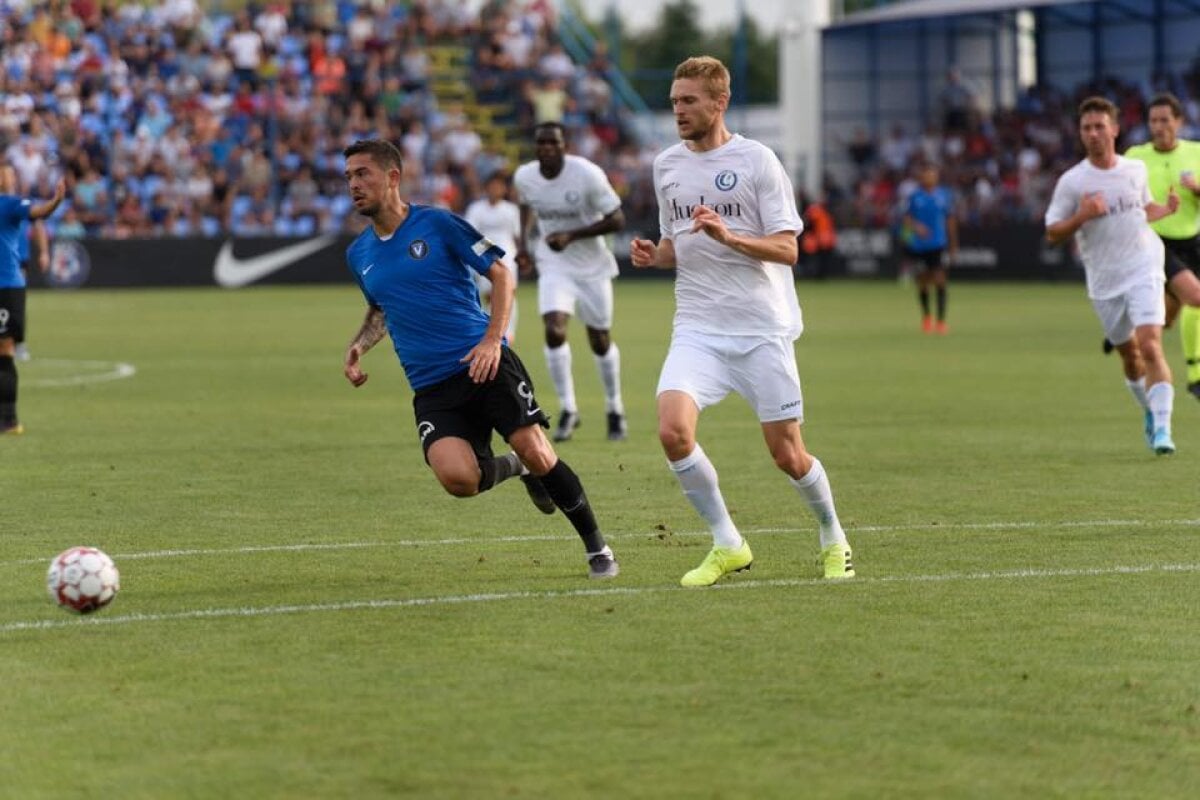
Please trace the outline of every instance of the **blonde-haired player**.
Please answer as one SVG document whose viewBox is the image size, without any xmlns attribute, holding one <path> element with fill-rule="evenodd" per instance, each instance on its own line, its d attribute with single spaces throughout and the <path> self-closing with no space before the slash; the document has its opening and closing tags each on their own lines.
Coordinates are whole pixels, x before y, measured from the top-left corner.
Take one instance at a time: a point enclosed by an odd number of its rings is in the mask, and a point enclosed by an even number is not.
<svg viewBox="0 0 1200 800">
<path fill-rule="evenodd" d="M 821 575 L 833 579 L 854 577 L 851 550 L 838 519 L 828 478 L 820 461 L 807 452 L 801 433 L 803 403 L 793 344 L 803 327 L 791 269 L 797 258 L 797 235 L 802 229 L 791 183 L 777 157 L 762 144 L 729 132 L 724 119 L 730 98 L 728 70 L 718 59 L 705 56 L 687 59 L 676 68 L 670 97 L 680 142 L 659 153 L 653 165 L 661 234 L 659 242 L 636 238 L 630 245 L 634 267 L 676 267 L 676 305 L 672 341 L 658 383 L 659 439 L 688 500 L 709 526 L 715 544 L 702 563 L 681 578 L 684 586 L 708 586 L 726 574 L 750 567 L 753 553 L 730 517 L 720 490 L 716 470 L 695 438 L 700 412 L 736 391 L 756 410 L 770 455 L 811 509 L 819 524 Z"/>
</svg>

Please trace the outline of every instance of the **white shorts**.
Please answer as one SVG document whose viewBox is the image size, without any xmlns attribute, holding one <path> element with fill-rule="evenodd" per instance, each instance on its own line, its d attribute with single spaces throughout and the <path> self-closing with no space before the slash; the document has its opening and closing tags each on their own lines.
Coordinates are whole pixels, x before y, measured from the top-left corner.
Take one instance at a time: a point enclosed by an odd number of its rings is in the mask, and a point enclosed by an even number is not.
<svg viewBox="0 0 1200 800">
<path fill-rule="evenodd" d="M 1131 339 L 1135 328 L 1145 325 L 1157 325 L 1161 327 L 1165 324 L 1165 306 L 1162 276 L 1154 275 L 1128 289 L 1120 295 L 1105 299 L 1093 299 L 1092 304 L 1109 341 L 1116 345 L 1124 344 Z"/>
<path fill-rule="evenodd" d="M 613 316 L 613 291 L 611 278 L 581 280 L 558 273 L 539 274 L 538 281 L 538 292 L 539 314 L 543 315 L 552 312 L 560 312 L 577 316 L 584 325 L 592 329 L 611 330 Z"/>
<path fill-rule="evenodd" d="M 803 402 L 793 343 L 789 337 L 726 336 L 683 331 L 674 334 L 660 377 L 656 394 L 671 390 L 687 393 L 701 410 L 722 401 L 732 390 L 744 397 L 755 410 L 762 423 L 793 419 L 803 422 Z"/>
</svg>

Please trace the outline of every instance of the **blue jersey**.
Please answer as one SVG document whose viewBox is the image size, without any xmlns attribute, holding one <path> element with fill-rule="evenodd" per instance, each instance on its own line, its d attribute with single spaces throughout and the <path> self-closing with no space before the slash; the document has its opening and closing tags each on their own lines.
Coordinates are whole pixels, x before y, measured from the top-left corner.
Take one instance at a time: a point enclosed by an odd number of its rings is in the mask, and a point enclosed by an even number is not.
<svg viewBox="0 0 1200 800">
<path fill-rule="evenodd" d="M 372 227 L 365 229 L 347 249 L 347 263 L 369 304 L 383 311 L 390 337 L 412 389 L 426 388 L 469 368 L 460 361 L 483 337 L 490 319 L 482 310 L 472 272 L 486 275 L 492 264 L 505 253 L 464 220 L 448 211 L 421 205 L 410 205 L 408 217 L 387 240 L 381 240 Z"/>
<path fill-rule="evenodd" d="M 29 213 L 32 204 L 30 200 L 8 195 L 0 195 L 0 288 L 20 288 L 27 285 L 20 269 L 22 260 L 19 251 L 19 241 L 30 218 Z"/>
<path fill-rule="evenodd" d="M 926 252 L 945 248 L 948 243 L 946 219 L 952 212 L 953 202 L 950 190 L 939 185 L 930 191 L 918 187 L 909 198 L 907 214 L 925 227 L 929 234 L 923 237 L 915 231 L 911 231 L 908 243 L 909 248 L 915 252 Z"/>
</svg>

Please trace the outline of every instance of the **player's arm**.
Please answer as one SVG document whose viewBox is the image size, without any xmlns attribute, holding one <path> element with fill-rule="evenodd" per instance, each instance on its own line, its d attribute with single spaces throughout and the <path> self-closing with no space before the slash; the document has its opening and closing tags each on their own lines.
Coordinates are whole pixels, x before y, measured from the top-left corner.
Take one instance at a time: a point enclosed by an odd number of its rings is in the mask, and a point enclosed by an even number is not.
<svg viewBox="0 0 1200 800">
<path fill-rule="evenodd" d="M 48 271 L 50 264 L 50 254 L 48 237 L 44 223 L 39 219 L 32 222 L 32 238 L 38 253 L 38 264 L 40 272 L 45 273 Z"/>
<path fill-rule="evenodd" d="M 1101 192 L 1084 194 L 1075 213 L 1068 217 L 1048 225 L 1046 229 L 1046 238 L 1050 244 L 1055 245 L 1061 244 L 1069 239 L 1086 223 L 1107 213 L 1107 205 Z"/>
<path fill-rule="evenodd" d="M 657 268 L 670 269 L 676 267 L 676 262 L 673 239 L 663 237 L 656 245 L 652 240 L 636 238 L 631 241 L 630 252 L 633 266 L 637 268 Z"/>
<path fill-rule="evenodd" d="M 29 215 L 30 219 L 36 221 L 50 216 L 57 208 L 65 197 L 66 191 L 66 185 L 64 180 L 60 179 L 56 185 L 54 194 L 52 198 L 45 202 L 31 206 L 29 210 Z"/>
<path fill-rule="evenodd" d="M 534 259 L 528 247 L 528 243 L 531 235 L 534 215 L 531 206 L 522 202 L 519 206 L 520 220 L 519 232 L 516 239 L 517 247 L 515 257 L 515 261 L 520 274 L 524 276 L 531 275 L 535 266 Z"/>
<path fill-rule="evenodd" d="M 625 225 L 625 219 L 622 209 L 618 208 L 595 223 L 572 231 L 562 231 L 550 234 L 545 238 L 549 247 L 556 252 L 562 251 L 574 241 L 604 235 L 622 230 Z"/>
<path fill-rule="evenodd" d="M 354 387 L 358 387 L 364 384 L 368 379 L 369 375 L 361 370 L 360 358 L 386 335 L 386 321 L 385 316 L 381 308 L 374 306 L 369 306 L 363 322 L 358 332 L 352 340 L 345 355 L 344 366 L 344 374 Z"/>
<path fill-rule="evenodd" d="M 482 339 L 460 361 L 469 365 L 468 373 L 475 383 L 481 383 L 492 380 L 497 374 L 501 356 L 504 335 L 508 325 L 515 288 L 515 279 L 511 271 L 498 260 L 492 262 L 487 275 L 492 284 L 490 303 L 490 321 Z"/>
<path fill-rule="evenodd" d="M 780 231 L 764 236 L 752 236 L 733 233 L 725 224 L 724 220 L 711 208 L 702 205 L 696 207 L 692 214 L 692 232 L 702 232 L 722 244 L 750 258 L 761 261 L 784 264 L 790 266 L 795 264 L 798 258 L 797 230 Z"/>
<path fill-rule="evenodd" d="M 1155 222 L 1174 213 L 1178 208 L 1180 204 L 1180 199 L 1176 191 L 1174 186 L 1170 186 L 1168 194 L 1165 203 L 1161 204 L 1153 202 L 1149 202 L 1144 207 L 1148 222 Z"/>
</svg>

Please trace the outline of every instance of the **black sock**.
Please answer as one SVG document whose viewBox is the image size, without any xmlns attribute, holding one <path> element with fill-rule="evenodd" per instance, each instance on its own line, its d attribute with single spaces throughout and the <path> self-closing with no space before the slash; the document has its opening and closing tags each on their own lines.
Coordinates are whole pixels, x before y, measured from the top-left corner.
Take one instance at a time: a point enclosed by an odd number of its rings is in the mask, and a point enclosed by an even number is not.
<svg viewBox="0 0 1200 800">
<path fill-rule="evenodd" d="M 546 475 L 540 476 L 540 480 L 548 493 L 558 507 L 570 521 L 583 542 L 587 553 L 598 553 L 604 549 L 605 541 L 599 529 L 589 502 L 578 477 L 566 463 L 560 459 L 555 466 Z"/>
<path fill-rule="evenodd" d="M 13 356 L 0 356 L 0 428 L 10 428 L 17 424 L 16 406 L 17 400 L 18 376 Z"/>
<path fill-rule="evenodd" d="M 481 475 L 478 491 L 482 493 L 492 488 L 496 485 L 520 473 L 522 466 L 520 460 L 514 452 L 502 456 L 493 458 L 480 458 L 479 463 Z"/>
<path fill-rule="evenodd" d="M 947 301 L 947 291 L 945 286 L 938 286 L 936 290 L 937 320 L 944 321 L 945 317 Z"/>
<path fill-rule="evenodd" d="M 928 289 L 921 289 L 918 293 L 920 303 L 924 316 L 929 316 L 930 312 L 929 297 Z"/>
</svg>

